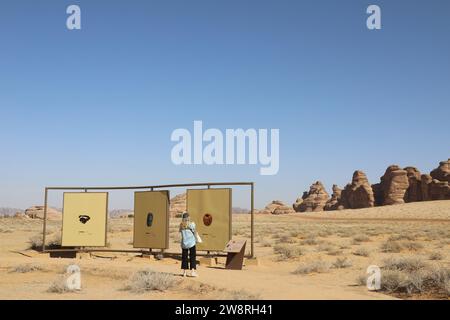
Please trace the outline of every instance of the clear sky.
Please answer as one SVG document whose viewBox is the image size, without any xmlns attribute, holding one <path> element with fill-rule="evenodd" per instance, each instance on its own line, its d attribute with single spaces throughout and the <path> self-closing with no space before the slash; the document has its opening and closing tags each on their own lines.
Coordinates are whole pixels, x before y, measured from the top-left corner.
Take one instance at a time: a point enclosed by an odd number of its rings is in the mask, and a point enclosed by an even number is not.
<svg viewBox="0 0 450 320">
<path fill-rule="evenodd" d="M 278 199 L 291 203 L 316 180 L 321 180 L 330 191 L 332 184 L 346 185 L 355 169 L 366 171 L 371 183 L 376 183 L 389 164 L 412 165 L 427 173 L 450 155 L 450 0 L 413 1 L 257 0 L 72 1 L 58 0 L 48 1 L 1 1 L 0 11 L 0 206 L 25 207 L 42 202 L 44 185 L 144 185 L 165 183 L 240 180 L 256 182 L 256 206 L 261 207 L 271 200 Z M 259 166 L 175 166 L 170 159 L 172 131 L 177 128 L 192 128 L 194 120 L 202 120 L 205 128 L 280 128 L 280 170 L 276 176 L 259 176 Z M 79 4 L 82 11 L 82 30 L 70 31 L 66 28 L 66 7 L 71 4 Z M 382 30 L 370 31 L 366 28 L 366 8 L 371 4 L 380 5 L 382 12 Z M 115 192 L 110 207 L 132 208 L 132 194 Z M 249 207 L 246 193 L 239 189 L 234 196 L 234 206 Z"/>
</svg>

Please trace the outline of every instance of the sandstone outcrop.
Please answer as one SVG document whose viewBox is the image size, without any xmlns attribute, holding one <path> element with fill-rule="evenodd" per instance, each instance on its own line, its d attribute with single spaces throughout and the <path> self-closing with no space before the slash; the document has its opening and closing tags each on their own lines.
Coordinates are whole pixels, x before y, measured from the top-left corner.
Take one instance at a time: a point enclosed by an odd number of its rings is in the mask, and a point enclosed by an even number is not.
<svg viewBox="0 0 450 320">
<path fill-rule="evenodd" d="M 438 168 L 432 170 L 430 174 L 432 178 L 441 181 L 446 181 L 450 183 L 450 159 L 446 160 L 448 161 L 441 161 Z"/>
<path fill-rule="evenodd" d="M 447 181 L 440 181 L 436 179 L 433 179 L 429 186 L 429 192 L 430 200 L 450 200 L 450 189 L 449 182 Z"/>
<path fill-rule="evenodd" d="M 44 206 L 33 206 L 25 210 L 25 215 L 33 219 L 44 219 Z M 59 220 L 63 217 L 62 216 L 61 212 L 60 212 L 54 208 L 48 207 L 47 210 L 47 219 L 50 220 Z"/>
<path fill-rule="evenodd" d="M 422 200 L 425 201 L 430 201 L 431 199 L 429 191 L 430 187 L 430 185 L 433 179 L 432 179 L 431 175 L 427 174 L 422 174 L 421 177 L 421 186 Z"/>
<path fill-rule="evenodd" d="M 341 202 L 341 197 L 342 191 L 337 185 L 333 185 L 332 190 L 333 192 L 331 197 L 326 203 L 324 209 L 325 211 L 338 210 L 342 209 L 344 208 Z"/>
<path fill-rule="evenodd" d="M 422 201 L 423 197 L 422 197 L 421 174 L 419 170 L 417 168 L 413 167 L 407 167 L 403 169 L 407 172 L 408 183 L 409 185 L 405 193 L 404 197 L 404 201 L 407 202 L 413 202 Z"/>
<path fill-rule="evenodd" d="M 274 200 L 265 207 L 264 209 L 256 211 L 255 213 L 264 214 L 270 214 L 279 215 L 284 214 L 295 213 L 295 211 L 290 207 L 286 205 L 281 201 L 277 200 Z"/>
<path fill-rule="evenodd" d="M 323 185 L 320 181 L 318 181 L 311 185 L 309 192 L 304 193 L 301 199 L 299 198 L 293 206 L 294 210 L 298 212 L 314 212 L 323 210 L 329 198 L 329 196 L 325 189 Z"/>
<path fill-rule="evenodd" d="M 409 182 L 407 174 L 407 171 L 403 169 L 396 165 L 391 165 L 386 169 L 385 173 L 381 178 L 380 186 L 381 190 L 376 192 L 381 192 L 381 198 L 377 199 L 384 205 L 391 205 L 405 203 L 404 199 L 406 191 L 409 186 Z"/>
<path fill-rule="evenodd" d="M 170 205 L 169 210 L 171 218 L 172 217 L 180 217 L 185 210 L 186 212 L 186 193 L 182 193 L 182 194 L 177 195 L 170 200 Z"/>
<path fill-rule="evenodd" d="M 347 184 L 341 194 L 341 201 L 344 208 L 355 209 L 360 208 L 364 208 L 373 207 L 375 203 L 375 200 L 372 188 L 368 181 L 367 177 L 364 172 L 358 170 L 354 172 L 351 183 Z"/>
</svg>

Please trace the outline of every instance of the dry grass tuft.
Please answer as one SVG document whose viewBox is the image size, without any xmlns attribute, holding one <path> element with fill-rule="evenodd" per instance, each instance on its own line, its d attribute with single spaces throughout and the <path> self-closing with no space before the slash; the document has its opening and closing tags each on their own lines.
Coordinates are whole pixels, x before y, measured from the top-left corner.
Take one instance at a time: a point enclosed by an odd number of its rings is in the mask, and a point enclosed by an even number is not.
<svg viewBox="0 0 450 320">
<path fill-rule="evenodd" d="M 335 262 L 333 263 L 333 267 L 337 269 L 348 268 L 352 266 L 353 265 L 351 261 L 346 257 L 342 257 L 344 258 L 337 258 Z"/>
<path fill-rule="evenodd" d="M 353 250 L 353 255 L 359 256 L 368 257 L 370 256 L 370 252 L 367 248 L 361 247 L 359 248 L 357 248 L 354 252 Z"/>
<path fill-rule="evenodd" d="M 224 295 L 224 299 L 229 300 L 257 300 L 261 299 L 260 295 L 251 293 L 243 289 L 242 290 L 238 290 L 226 291 Z"/>
<path fill-rule="evenodd" d="M 398 253 L 402 251 L 403 250 L 403 246 L 402 245 L 400 242 L 391 240 L 388 240 L 382 244 L 381 247 L 382 252 L 391 253 Z"/>
<path fill-rule="evenodd" d="M 286 260 L 296 258 L 304 254 L 303 250 L 297 245 L 296 245 L 277 244 L 274 248 L 274 252 L 279 255 L 279 260 Z"/>
<path fill-rule="evenodd" d="M 429 256 L 429 259 L 432 260 L 442 260 L 444 258 L 443 254 L 437 251 L 433 252 L 431 252 Z"/>
<path fill-rule="evenodd" d="M 59 248 L 61 245 L 61 234 L 60 232 L 56 232 L 47 236 L 46 237 L 46 248 L 52 249 L 53 248 Z M 34 236 L 30 238 L 28 242 L 30 243 L 29 249 L 31 249 L 40 251 L 42 248 L 42 233 L 39 234 Z"/>
<path fill-rule="evenodd" d="M 130 278 L 128 282 L 122 290 L 129 291 L 136 293 L 142 293 L 147 291 L 151 291 L 155 290 L 160 291 L 165 291 L 175 286 L 178 282 L 173 275 L 166 273 L 157 272 L 150 270 L 142 270 L 137 272 Z"/>
<path fill-rule="evenodd" d="M 361 234 L 359 235 L 355 235 L 357 236 L 353 237 L 353 243 L 358 244 L 364 242 L 368 242 L 370 241 L 370 237 L 366 236 L 368 235 Z"/>
<path fill-rule="evenodd" d="M 18 265 L 13 268 L 10 272 L 13 273 L 26 273 L 38 271 L 42 271 L 43 269 L 40 265 L 34 264 L 24 264 L 22 265 Z"/>
<path fill-rule="evenodd" d="M 293 274 L 304 274 L 319 273 L 323 273 L 328 272 L 331 266 L 328 262 L 320 260 L 319 260 L 309 263 L 305 263 L 300 265 L 297 269 L 293 271 Z"/>
</svg>

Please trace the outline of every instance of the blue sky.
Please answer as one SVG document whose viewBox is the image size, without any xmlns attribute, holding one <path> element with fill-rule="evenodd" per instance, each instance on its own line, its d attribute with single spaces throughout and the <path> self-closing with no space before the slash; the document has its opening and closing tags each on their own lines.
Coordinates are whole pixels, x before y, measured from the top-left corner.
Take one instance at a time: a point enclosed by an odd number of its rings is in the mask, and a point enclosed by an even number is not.
<svg viewBox="0 0 450 320">
<path fill-rule="evenodd" d="M 373 184 L 390 164 L 412 165 L 427 173 L 450 156 L 450 57 L 450 2 L 445 0 L 419 1 L 289 1 L 285 0 L 203 1 L 29 1 L 17 0 L 0 3 L 0 206 L 26 207 L 41 202 L 45 185 L 143 185 L 164 183 L 243 180 L 256 182 L 256 205 L 261 207 L 274 198 L 291 203 L 316 180 L 324 181 L 329 191 L 332 184 L 346 185 L 356 168 L 365 171 Z M 280 128 L 280 170 L 276 176 L 259 176 L 259 166 L 174 166 L 170 158 L 172 130 L 179 128 L 192 129 L 194 120 L 202 120 L 205 128 Z M 66 7 L 71 4 L 79 4 L 82 11 L 82 30 L 70 31 L 66 28 Z M 382 30 L 370 31 L 366 28 L 366 7 L 371 4 L 380 5 L 382 12 Z M 112 196 L 112 208 L 132 207 L 132 196 L 126 192 Z M 248 207 L 247 193 L 240 189 L 234 194 L 234 205 Z"/>
</svg>

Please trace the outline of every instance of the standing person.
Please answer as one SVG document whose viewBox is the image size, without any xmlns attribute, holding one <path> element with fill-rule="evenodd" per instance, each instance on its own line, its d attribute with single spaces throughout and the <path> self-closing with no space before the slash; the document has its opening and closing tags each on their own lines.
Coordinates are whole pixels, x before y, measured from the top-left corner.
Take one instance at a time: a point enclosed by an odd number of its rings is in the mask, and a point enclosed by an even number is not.
<svg viewBox="0 0 450 320">
<path fill-rule="evenodd" d="M 180 224 L 179 230 L 181 234 L 182 261 L 183 277 L 185 277 L 189 268 L 190 269 L 192 277 L 197 277 L 198 275 L 196 271 L 196 244 L 197 242 L 195 234 L 196 232 L 195 227 L 196 229 L 195 223 L 191 221 L 188 212 L 184 212 L 182 216 L 182 221 Z M 189 260 L 187 259 L 189 255 Z"/>
</svg>

